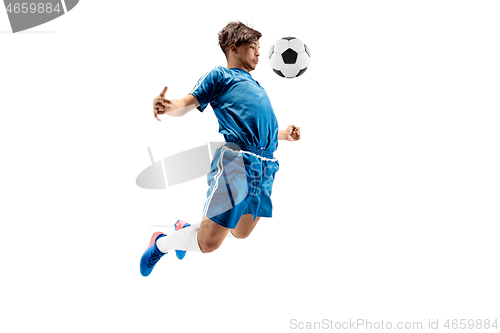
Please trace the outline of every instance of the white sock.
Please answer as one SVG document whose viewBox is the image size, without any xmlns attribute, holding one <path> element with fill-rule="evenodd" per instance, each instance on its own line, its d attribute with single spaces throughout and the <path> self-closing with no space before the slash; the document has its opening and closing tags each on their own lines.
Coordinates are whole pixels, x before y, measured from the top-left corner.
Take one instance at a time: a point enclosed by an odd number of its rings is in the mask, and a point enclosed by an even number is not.
<svg viewBox="0 0 500 333">
<path fill-rule="evenodd" d="M 198 242 L 198 232 L 201 224 L 196 224 L 171 233 L 164 237 L 159 238 L 156 243 L 159 250 L 165 253 L 171 250 L 180 250 L 189 251 L 202 252 Z"/>
</svg>

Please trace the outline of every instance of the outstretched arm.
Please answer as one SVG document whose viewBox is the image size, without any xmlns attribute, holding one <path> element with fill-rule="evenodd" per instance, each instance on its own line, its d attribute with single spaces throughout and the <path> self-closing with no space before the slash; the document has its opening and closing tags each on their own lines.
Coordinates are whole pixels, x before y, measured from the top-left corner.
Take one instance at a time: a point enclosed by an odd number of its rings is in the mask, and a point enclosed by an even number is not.
<svg viewBox="0 0 500 333">
<path fill-rule="evenodd" d="M 161 94 L 153 100 L 154 113 L 155 117 L 158 121 L 162 121 L 158 117 L 158 115 L 166 114 L 171 116 L 178 117 L 183 116 L 200 105 L 197 100 L 194 96 L 190 94 L 181 99 L 173 99 L 169 100 L 164 97 L 168 87 L 165 87 Z"/>
<path fill-rule="evenodd" d="M 288 126 L 286 130 L 279 130 L 278 135 L 278 140 L 280 140 L 295 141 L 300 140 L 300 127 L 296 127 L 294 124 Z"/>
</svg>

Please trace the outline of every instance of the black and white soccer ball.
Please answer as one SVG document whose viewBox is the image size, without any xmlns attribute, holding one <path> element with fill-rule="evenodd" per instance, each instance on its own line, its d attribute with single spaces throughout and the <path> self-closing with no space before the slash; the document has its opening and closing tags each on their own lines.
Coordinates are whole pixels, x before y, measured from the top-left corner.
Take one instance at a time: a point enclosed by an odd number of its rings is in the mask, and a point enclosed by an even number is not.
<svg viewBox="0 0 500 333">
<path fill-rule="evenodd" d="M 300 76 L 306 71 L 310 61 L 311 54 L 309 48 L 300 40 L 294 37 L 284 37 L 277 41 L 270 49 L 269 56 L 270 63 L 274 72 L 281 77 L 290 78 L 294 78 Z"/>
</svg>

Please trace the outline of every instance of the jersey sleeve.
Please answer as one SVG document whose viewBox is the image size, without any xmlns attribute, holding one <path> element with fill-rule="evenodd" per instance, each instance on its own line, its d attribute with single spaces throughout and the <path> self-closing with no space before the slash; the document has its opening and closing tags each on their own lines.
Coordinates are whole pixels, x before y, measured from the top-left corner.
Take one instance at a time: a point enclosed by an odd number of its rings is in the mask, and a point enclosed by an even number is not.
<svg viewBox="0 0 500 333">
<path fill-rule="evenodd" d="M 207 105 L 214 101 L 217 96 L 221 81 L 222 77 L 220 70 L 218 68 L 214 68 L 199 79 L 193 90 L 189 93 L 197 99 L 200 104 L 197 109 L 201 112 L 203 112 Z"/>
</svg>

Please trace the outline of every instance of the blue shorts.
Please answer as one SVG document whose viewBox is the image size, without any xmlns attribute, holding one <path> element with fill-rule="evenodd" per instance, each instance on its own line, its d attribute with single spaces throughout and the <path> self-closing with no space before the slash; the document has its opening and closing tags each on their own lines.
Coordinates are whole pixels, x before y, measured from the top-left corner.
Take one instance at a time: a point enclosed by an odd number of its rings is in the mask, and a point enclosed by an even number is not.
<svg viewBox="0 0 500 333">
<path fill-rule="evenodd" d="M 205 216 L 222 226 L 230 229 L 234 229 L 243 215 L 252 214 L 254 219 L 258 217 L 272 217 L 272 203 L 271 199 L 272 187 L 276 172 L 279 170 L 279 163 L 270 152 L 252 147 L 238 145 L 231 143 L 227 143 L 215 152 L 211 166 L 211 170 L 207 176 L 207 180 L 209 187 L 203 212 Z"/>
</svg>

